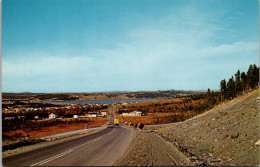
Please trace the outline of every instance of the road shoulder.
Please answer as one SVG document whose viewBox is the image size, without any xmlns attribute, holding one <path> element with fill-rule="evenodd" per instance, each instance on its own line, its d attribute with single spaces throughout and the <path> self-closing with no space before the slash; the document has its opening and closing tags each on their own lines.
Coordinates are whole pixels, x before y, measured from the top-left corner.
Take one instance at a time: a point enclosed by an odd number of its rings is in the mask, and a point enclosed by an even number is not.
<svg viewBox="0 0 260 167">
<path fill-rule="evenodd" d="M 193 165 L 186 156 L 170 143 L 166 141 L 162 138 L 155 134 L 147 131 L 138 131 L 136 130 L 134 134 L 135 135 L 133 140 L 129 146 L 127 151 L 120 160 L 119 160 L 113 165 L 116 166 L 160 166 L 179 165 L 177 166 L 184 165 L 189 166 Z"/>
</svg>

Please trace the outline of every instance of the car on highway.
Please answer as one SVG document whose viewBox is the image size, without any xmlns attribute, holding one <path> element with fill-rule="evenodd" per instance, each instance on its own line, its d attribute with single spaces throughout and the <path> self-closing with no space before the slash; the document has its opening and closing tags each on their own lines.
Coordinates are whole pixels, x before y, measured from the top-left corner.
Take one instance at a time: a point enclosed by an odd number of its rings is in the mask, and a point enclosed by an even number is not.
<svg viewBox="0 0 260 167">
<path fill-rule="evenodd" d="M 114 125 L 120 126 L 119 125 L 119 119 L 115 118 L 114 121 Z"/>
<path fill-rule="evenodd" d="M 110 128 L 111 128 L 115 125 L 112 123 L 107 123 L 107 127 Z"/>
</svg>

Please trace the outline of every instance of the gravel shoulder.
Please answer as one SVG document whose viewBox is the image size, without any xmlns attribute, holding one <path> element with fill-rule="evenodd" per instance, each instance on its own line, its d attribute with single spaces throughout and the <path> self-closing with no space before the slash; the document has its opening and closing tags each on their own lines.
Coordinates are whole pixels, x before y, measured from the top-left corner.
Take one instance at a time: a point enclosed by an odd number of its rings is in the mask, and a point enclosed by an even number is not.
<svg viewBox="0 0 260 167">
<path fill-rule="evenodd" d="M 140 131 L 136 130 L 135 133 L 135 137 L 133 141 L 128 148 L 128 151 L 124 154 L 122 158 L 113 165 L 116 166 L 170 166 L 168 165 L 175 166 L 185 165 L 188 166 L 192 166 L 193 164 L 182 152 L 178 151 L 178 149 L 168 142 L 166 141 L 156 134 L 148 131 Z"/>
</svg>

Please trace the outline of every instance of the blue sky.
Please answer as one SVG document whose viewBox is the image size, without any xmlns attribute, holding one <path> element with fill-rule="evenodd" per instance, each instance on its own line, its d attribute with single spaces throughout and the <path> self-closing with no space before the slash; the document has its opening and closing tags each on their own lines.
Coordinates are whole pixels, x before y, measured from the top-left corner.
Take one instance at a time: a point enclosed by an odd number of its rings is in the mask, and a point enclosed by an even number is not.
<svg viewBox="0 0 260 167">
<path fill-rule="evenodd" d="M 2 0 L 2 92 L 87 92 L 124 90 L 128 91 L 151 90 L 183 89 L 187 90 L 218 89 L 220 80 L 230 78 L 238 69 L 246 72 L 250 64 L 259 64 L 259 9 L 258 0 Z"/>
</svg>

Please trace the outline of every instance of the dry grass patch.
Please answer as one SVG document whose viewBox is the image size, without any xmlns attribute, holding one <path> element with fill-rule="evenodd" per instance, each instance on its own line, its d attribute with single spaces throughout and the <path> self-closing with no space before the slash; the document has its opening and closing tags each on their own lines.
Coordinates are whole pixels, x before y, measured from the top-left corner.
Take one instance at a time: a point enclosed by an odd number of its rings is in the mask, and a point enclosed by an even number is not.
<svg viewBox="0 0 260 167">
<path fill-rule="evenodd" d="M 161 124 L 168 123 L 168 120 L 169 116 L 174 116 L 174 114 L 172 113 L 149 113 L 145 116 L 123 116 L 118 118 L 120 118 L 120 122 L 122 123 L 126 122 L 130 123 L 129 122 L 137 123 L 141 122 L 145 125 L 150 125 Z"/>
<path fill-rule="evenodd" d="M 4 134 L 14 139 L 19 139 L 27 137 L 29 133 L 30 138 L 36 138 L 55 134 L 65 132 L 82 129 L 87 128 L 92 128 L 101 126 L 107 122 L 107 118 L 88 118 L 85 120 L 89 121 L 85 123 L 79 122 L 73 122 L 71 118 L 71 122 L 73 123 L 69 124 L 64 123 L 58 124 L 53 126 L 43 127 L 39 130 L 25 130 L 19 129 L 19 130 L 3 132 L 3 134 Z"/>
</svg>

